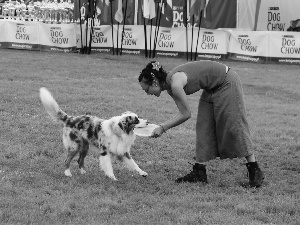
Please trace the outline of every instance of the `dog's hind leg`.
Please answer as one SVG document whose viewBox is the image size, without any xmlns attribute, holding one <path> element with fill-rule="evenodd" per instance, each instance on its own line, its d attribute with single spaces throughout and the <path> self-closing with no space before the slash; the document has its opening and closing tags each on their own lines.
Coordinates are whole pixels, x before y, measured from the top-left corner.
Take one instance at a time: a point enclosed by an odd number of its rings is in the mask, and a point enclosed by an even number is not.
<svg viewBox="0 0 300 225">
<path fill-rule="evenodd" d="M 137 171 L 141 176 L 146 177 L 148 175 L 145 171 L 141 170 L 134 160 L 132 158 L 129 152 L 126 152 L 123 157 L 124 158 L 122 158 L 124 162 L 128 168 L 130 170 Z"/>
<path fill-rule="evenodd" d="M 112 164 L 111 159 L 111 154 L 106 151 L 102 151 L 104 152 L 100 153 L 99 161 L 99 165 L 102 170 L 104 171 L 105 175 L 109 177 L 114 180 L 117 180 L 113 172 Z"/>
<path fill-rule="evenodd" d="M 89 144 L 87 140 L 83 139 L 82 146 L 79 157 L 77 161 L 79 166 L 80 172 L 81 174 L 85 174 L 86 172 L 84 165 L 84 160 L 88 152 L 89 148 Z"/>
<path fill-rule="evenodd" d="M 68 151 L 66 159 L 64 164 L 66 169 L 65 168 L 64 174 L 69 177 L 73 176 L 72 175 L 70 171 L 70 164 L 72 160 L 79 151 L 82 146 L 82 142 L 78 137 L 76 133 L 67 129 L 64 129 L 63 134 L 63 142 L 66 149 Z"/>
<path fill-rule="evenodd" d="M 67 157 L 65 161 L 65 169 L 66 167 L 64 174 L 69 177 L 73 176 L 72 175 L 70 171 L 70 164 L 72 160 L 79 151 L 79 146 L 73 146 L 75 147 L 71 146 L 68 148 L 68 152 Z"/>
</svg>

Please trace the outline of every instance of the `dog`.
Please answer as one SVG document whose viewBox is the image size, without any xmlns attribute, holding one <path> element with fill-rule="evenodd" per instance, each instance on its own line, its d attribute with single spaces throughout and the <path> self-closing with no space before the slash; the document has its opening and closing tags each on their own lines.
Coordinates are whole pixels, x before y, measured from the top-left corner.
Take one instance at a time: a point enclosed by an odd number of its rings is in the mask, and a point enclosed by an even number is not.
<svg viewBox="0 0 300 225">
<path fill-rule="evenodd" d="M 115 116 L 109 119 L 102 119 L 95 116 L 88 115 L 77 116 L 75 117 L 67 115 L 64 111 L 62 111 L 50 92 L 46 88 L 42 87 L 40 90 L 40 99 L 46 111 L 53 120 L 62 122 L 64 124 L 63 131 L 63 144 L 68 153 L 65 162 L 65 169 L 64 173 L 67 177 L 71 177 L 70 164 L 73 158 L 79 153 L 78 163 L 80 172 L 82 174 L 86 173 L 84 165 L 84 160 L 88 152 L 90 146 L 93 146 L 100 150 L 99 163 L 100 168 L 104 171 L 105 175 L 114 180 L 117 180 L 113 172 L 112 163 L 112 157 L 114 156 L 124 162 L 128 169 L 138 172 L 141 176 L 145 177 L 148 175 L 145 171 L 141 170 L 135 162 L 130 154 L 130 149 L 136 138 L 136 136 L 132 130 L 136 127 L 144 127 L 148 124 L 148 120 L 139 119 L 135 113 L 131 112 L 126 112 L 119 116 Z"/>
</svg>

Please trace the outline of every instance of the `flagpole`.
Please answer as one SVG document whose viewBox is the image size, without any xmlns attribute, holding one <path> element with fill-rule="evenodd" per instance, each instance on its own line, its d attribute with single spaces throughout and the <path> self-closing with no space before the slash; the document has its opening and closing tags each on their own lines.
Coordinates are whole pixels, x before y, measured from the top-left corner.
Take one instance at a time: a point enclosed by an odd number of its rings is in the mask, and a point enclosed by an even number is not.
<svg viewBox="0 0 300 225">
<path fill-rule="evenodd" d="M 150 43 L 148 44 L 150 44 L 149 49 L 149 58 L 151 58 L 151 54 L 152 44 L 152 19 L 149 21 L 151 21 L 150 35 L 150 41 L 149 39 Z M 149 18 L 150 19 L 150 15 Z"/>
<path fill-rule="evenodd" d="M 92 36 L 94 32 L 94 20 L 96 9 L 95 11 L 96 7 L 96 3 L 95 5 L 96 1 L 94 0 L 90 0 L 90 12 L 92 12 L 92 5 L 94 8 L 93 14 L 89 14 L 91 15 L 91 23 L 90 36 L 89 43 L 88 54 L 92 53 L 91 52 L 92 38 Z"/>
<path fill-rule="evenodd" d="M 119 24 L 120 24 L 118 21 L 117 34 L 117 49 L 116 53 L 118 56 L 119 52 L 119 46 L 118 48 L 119 45 L 119 41 L 118 43 L 119 37 Z"/>
<path fill-rule="evenodd" d="M 85 44 L 84 53 L 87 54 L 87 49 L 88 43 L 87 45 L 88 41 L 87 39 L 88 35 L 88 16 L 87 14 L 86 21 L 86 38 L 85 42 L 87 42 Z M 89 2 L 86 3 L 89 4 Z"/>
<path fill-rule="evenodd" d="M 155 32 L 154 47 L 153 51 L 153 55 L 152 59 L 153 58 L 155 57 L 155 53 L 157 41 L 159 31 L 161 19 L 162 13 L 162 8 L 164 4 L 162 1 L 162 4 L 160 8 L 160 12 L 158 17 L 157 15 L 158 25 L 157 30 Z"/>
<path fill-rule="evenodd" d="M 188 60 L 188 22 L 187 21 L 188 21 L 187 17 L 188 19 L 187 10 L 187 1 L 185 1 L 186 14 L 186 22 L 185 20 L 186 26 L 186 52 L 187 62 Z"/>
<path fill-rule="evenodd" d="M 121 39 L 121 46 L 120 55 L 122 55 L 122 50 L 123 42 L 124 34 L 125 22 L 127 10 L 127 6 L 128 0 L 126 0 L 125 9 L 124 17 L 123 22 L 122 36 Z"/>
<path fill-rule="evenodd" d="M 192 35 L 191 40 L 191 49 L 190 58 L 192 62 L 192 54 L 193 50 L 192 52 L 193 46 L 193 29 L 194 25 L 193 27 L 194 23 L 194 15 L 192 15 L 191 25 L 192 31 L 191 37 Z"/>
<path fill-rule="evenodd" d="M 157 2 L 156 15 L 155 27 L 154 36 L 154 40 L 152 54 L 153 55 L 155 43 L 157 29 L 159 16 L 159 2 Z M 151 59 L 151 55 L 150 53 L 150 57 Z"/>
<path fill-rule="evenodd" d="M 198 46 L 199 37 L 200 33 L 200 29 L 202 16 L 203 10 L 201 10 L 200 14 L 199 25 L 197 39 L 196 48 L 194 58 L 195 62 L 196 60 Z"/>
<path fill-rule="evenodd" d="M 110 0 L 111 12 L 111 21 L 112 35 L 112 46 L 113 56 L 114 54 L 114 38 L 113 23 L 113 16 L 112 1 L 114 0 Z"/>
<path fill-rule="evenodd" d="M 87 43 L 88 43 L 86 51 L 86 54 L 89 54 L 89 49 L 91 38 L 91 25 L 92 21 L 90 19 L 90 29 L 88 29 L 88 33 L 89 39 Z M 88 0 L 89 5 L 88 3 L 88 5 L 89 11 L 87 19 L 89 20 L 91 17 L 91 4 L 92 0 Z"/>
<path fill-rule="evenodd" d="M 144 16 L 144 11 L 143 13 L 144 27 L 144 32 L 145 46 L 145 55 L 146 59 L 148 56 L 148 52 L 146 51 L 148 51 L 147 48 L 147 35 L 146 22 L 145 23 L 146 18 Z"/>
<path fill-rule="evenodd" d="M 81 41 L 81 46 L 80 53 L 83 54 L 83 40 L 81 39 L 83 39 L 82 35 L 82 31 L 81 16 L 81 11 L 80 10 L 81 6 L 80 2 L 81 4 L 80 0 L 78 1 L 79 3 L 79 15 L 80 27 Z"/>
</svg>

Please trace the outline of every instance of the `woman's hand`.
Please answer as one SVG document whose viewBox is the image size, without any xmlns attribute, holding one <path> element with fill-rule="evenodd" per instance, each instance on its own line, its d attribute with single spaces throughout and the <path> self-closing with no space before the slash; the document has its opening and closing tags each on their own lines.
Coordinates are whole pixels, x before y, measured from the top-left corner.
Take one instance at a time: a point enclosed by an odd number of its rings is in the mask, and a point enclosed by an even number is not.
<svg viewBox="0 0 300 225">
<path fill-rule="evenodd" d="M 160 126 L 154 129 L 150 137 L 152 138 L 156 138 L 161 136 L 165 131 L 164 127 L 161 125 Z"/>
</svg>

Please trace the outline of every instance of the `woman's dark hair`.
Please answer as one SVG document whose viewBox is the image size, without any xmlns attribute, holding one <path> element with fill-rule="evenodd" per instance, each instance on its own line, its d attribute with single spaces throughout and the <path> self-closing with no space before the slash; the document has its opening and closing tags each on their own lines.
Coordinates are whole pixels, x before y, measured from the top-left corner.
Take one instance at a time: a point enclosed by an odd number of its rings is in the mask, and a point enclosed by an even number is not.
<svg viewBox="0 0 300 225">
<path fill-rule="evenodd" d="M 140 74 L 138 79 L 140 83 L 143 79 L 143 78 L 145 79 L 147 84 L 151 85 L 154 79 L 153 74 L 160 82 L 162 81 L 166 81 L 167 73 L 157 61 L 151 61 L 151 62 L 147 64 L 145 68 L 144 68 Z"/>
</svg>

